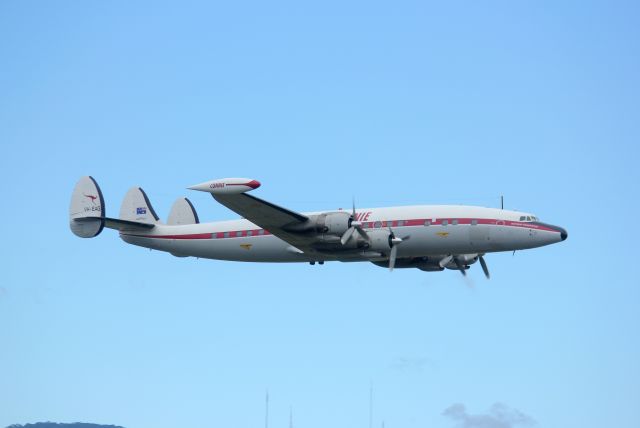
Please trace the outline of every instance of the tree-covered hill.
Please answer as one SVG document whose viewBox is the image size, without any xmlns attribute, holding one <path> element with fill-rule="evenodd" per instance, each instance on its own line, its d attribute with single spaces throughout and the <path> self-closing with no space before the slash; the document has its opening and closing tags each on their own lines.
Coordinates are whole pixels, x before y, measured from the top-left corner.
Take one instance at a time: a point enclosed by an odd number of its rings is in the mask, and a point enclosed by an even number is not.
<svg viewBox="0 0 640 428">
<path fill-rule="evenodd" d="M 113 425 L 105 425 L 89 423 L 83 423 L 79 422 L 73 423 L 65 423 L 43 422 L 36 423 L 31 423 L 23 425 L 17 424 L 11 425 L 6 428 L 122 428 L 124 427 Z"/>
</svg>

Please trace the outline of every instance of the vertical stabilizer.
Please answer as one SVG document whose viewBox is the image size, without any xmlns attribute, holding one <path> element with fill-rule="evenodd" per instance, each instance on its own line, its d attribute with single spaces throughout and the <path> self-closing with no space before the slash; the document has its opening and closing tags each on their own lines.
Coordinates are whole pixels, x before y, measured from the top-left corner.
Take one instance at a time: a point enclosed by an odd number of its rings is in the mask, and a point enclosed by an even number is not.
<svg viewBox="0 0 640 428">
<path fill-rule="evenodd" d="M 120 213 L 120 219 L 125 220 L 151 224 L 160 224 L 159 218 L 152 206 L 145 192 L 140 187 L 132 187 L 126 194 L 121 206 Z"/>
<path fill-rule="evenodd" d="M 174 203 L 170 212 L 167 223 L 169 225 L 178 225 L 199 224 L 199 219 L 197 213 L 192 203 L 187 198 L 183 197 L 177 199 Z"/>
<path fill-rule="evenodd" d="M 84 176 L 77 183 L 72 194 L 69 210 L 69 219 L 71 231 L 77 236 L 85 238 L 91 238 L 96 236 L 101 233 L 105 225 L 104 214 L 105 211 L 103 195 L 96 181 L 90 176 Z"/>
</svg>

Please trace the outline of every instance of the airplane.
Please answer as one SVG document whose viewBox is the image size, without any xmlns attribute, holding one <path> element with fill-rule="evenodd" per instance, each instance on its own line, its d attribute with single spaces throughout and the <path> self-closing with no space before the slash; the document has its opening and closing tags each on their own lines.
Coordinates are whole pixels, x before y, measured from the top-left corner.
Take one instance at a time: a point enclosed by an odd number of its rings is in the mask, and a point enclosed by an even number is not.
<svg viewBox="0 0 640 428">
<path fill-rule="evenodd" d="M 100 234 L 105 227 L 119 231 L 120 238 L 129 244 L 166 252 L 175 256 L 246 262 L 299 262 L 323 264 L 328 261 L 367 262 L 392 270 L 396 268 L 416 268 L 423 271 L 459 270 L 464 276 L 472 264 L 479 262 L 486 277 L 490 275 L 484 256 L 488 253 L 529 249 L 564 241 L 568 235 L 564 228 L 541 222 L 538 217 L 530 213 L 493 208 L 455 205 L 426 205 L 357 209 L 354 202 L 351 212 L 341 209 L 316 212 L 297 212 L 248 194 L 262 185 L 257 180 L 244 178 L 224 178 L 201 183 L 187 188 L 209 193 L 215 200 L 243 217 L 236 220 L 201 223 L 193 205 L 186 197 L 178 198 L 173 205 L 166 224 L 161 222 L 144 191 L 139 187 L 133 187 L 127 192 L 121 206 L 119 218 L 107 217 L 103 195 L 95 179 L 86 175 L 77 182 L 71 198 L 69 213 L 70 230 L 81 238 L 91 238 Z"/>
</svg>

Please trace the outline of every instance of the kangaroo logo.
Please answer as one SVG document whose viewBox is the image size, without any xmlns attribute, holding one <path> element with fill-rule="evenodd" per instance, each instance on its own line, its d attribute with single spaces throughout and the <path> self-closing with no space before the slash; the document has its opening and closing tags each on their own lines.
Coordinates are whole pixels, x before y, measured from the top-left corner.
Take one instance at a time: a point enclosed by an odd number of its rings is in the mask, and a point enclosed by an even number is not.
<svg viewBox="0 0 640 428">
<path fill-rule="evenodd" d="M 95 205 L 95 201 L 97 198 L 97 196 L 93 195 L 88 195 L 83 193 L 83 197 L 84 196 L 90 199 L 93 205 Z"/>
</svg>

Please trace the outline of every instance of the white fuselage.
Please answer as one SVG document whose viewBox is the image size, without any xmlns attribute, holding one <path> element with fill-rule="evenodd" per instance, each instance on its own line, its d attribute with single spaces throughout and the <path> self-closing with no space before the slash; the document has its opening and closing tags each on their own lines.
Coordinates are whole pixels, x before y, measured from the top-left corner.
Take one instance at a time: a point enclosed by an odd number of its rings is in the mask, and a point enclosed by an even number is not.
<svg viewBox="0 0 640 428">
<path fill-rule="evenodd" d="M 367 232 L 382 229 L 392 228 L 394 234 L 406 240 L 398 249 L 398 258 L 426 257 L 453 254 L 483 254 L 493 252 L 520 250 L 538 247 L 562 241 L 567 237 L 563 228 L 534 221 L 519 220 L 531 214 L 513 211 L 489 208 L 466 206 L 424 205 L 414 206 L 361 209 L 356 212 L 356 218 Z M 121 231 L 120 236 L 127 243 L 171 253 L 175 255 L 234 261 L 257 262 L 306 262 L 330 260 L 357 261 L 379 261 L 387 258 L 386 254 L 375 256 L 363 249 L 361 258 L 351 252 L 348 257 L 341 258 L 339 253 L 328 255 L 303 253 L 286 242 L 247 220 L 240 219 L 227 221 L 186 225 L 157 225 L 147 233 Z M 318 213 L 303 213 L 310 215 Z"/>
</svg>

